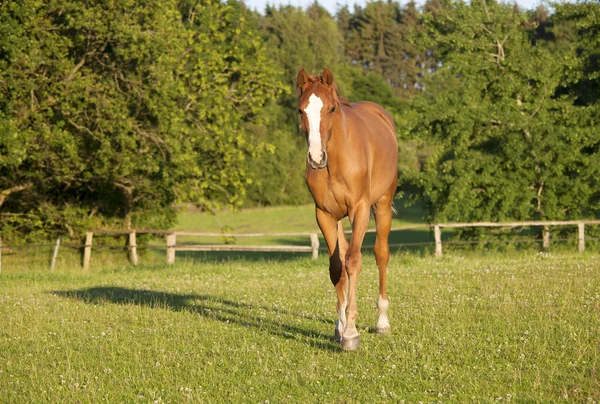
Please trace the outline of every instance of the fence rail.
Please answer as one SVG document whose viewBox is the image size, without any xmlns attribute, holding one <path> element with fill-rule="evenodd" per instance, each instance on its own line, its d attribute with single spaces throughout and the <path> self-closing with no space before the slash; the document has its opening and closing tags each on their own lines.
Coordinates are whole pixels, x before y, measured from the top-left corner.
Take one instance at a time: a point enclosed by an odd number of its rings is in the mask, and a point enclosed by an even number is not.
<svg viewBox="0 0 600 404">
<path fill-rule="evenodd" d="M 166 235 L 166 260 L 168 264 L 174 264 L 177 251 L 237 251 L 260 252 L 311 252 L 313 259 L 317 259 L 319 251 L 327 248 L 320 246 L 317 232 L 244 233 L 223 233 L 133 229 L 135 230 L 96 230 L 86 233 L 85 244 L 80 245 L 62 244 L 68 247 L 83 248 L 83 269 L 87 271 L 90 268 L 94 234 L 109 236 L 128 236 L 128 245 L 123 247 L 128 249 L 129 259 L 133 265 L 137 265 L 139 261 L 137 252 L 138 248 L 136 238 L 136 234 L 158 234 Z M 544 221 L 498 222 L 449 223 L 410 225 L 391 228 L 391 232 L 420 229 L 433 228 L 434 242 L 423 242 L 395 244 L 389 246 L 402 246 L 435 244 L 435 257 L 442 257 L 442 228 L 488 227 L 502 227 L 506 228 L 523 227 L 543 227 L 542 248 L 548 248 L 550 244 L 550 226 L 578 226 L 578 239 L 556 239 L 556 241 L 578 240 L 578 252 L 585 252 L 585 225 L 600 225 L 600 220 L 579 220 L 577 221 Z M 201 244 L 191 245 L 183 244 L 177 245 L 177 236 L 216 237 L 289 237 L 308 236 L 310 240 L 310 245 L 302 246 L 293 245 L 267 246 L 234 245 L 228 244 Z M 37 244 L 28 246 L 55 246 L 52 259 L 51 270 L 55 268 L 56 260 L 61 243 L 59 237 L 55 244 Z M 2 249 L 20 247 L 3 245 L 0 237 L 0 273 L 2 269 Z M 445 242 L 449 244 L 470 243 L 489 243 L 490 241 L 473 240 L 469 241 Z M 540 240 L 518 240 L 513 242 L 528 242 Z M 145 246 L 142 248 L 165 248 L 157 246 Z M 368 229 L 367 233 L 373 233 L 377 229 Z M 345 233 L 351 233 L 350 229 Z M 595 238 L 587 240 L 599 240 Z"/>
</svg>

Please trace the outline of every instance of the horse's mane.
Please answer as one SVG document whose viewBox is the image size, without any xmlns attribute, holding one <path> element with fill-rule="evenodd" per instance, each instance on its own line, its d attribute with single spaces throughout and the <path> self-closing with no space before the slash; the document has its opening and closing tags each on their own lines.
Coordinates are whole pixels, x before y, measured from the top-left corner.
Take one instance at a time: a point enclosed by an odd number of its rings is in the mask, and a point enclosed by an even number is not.
<svg viewBox="0 0 600 404">
<path fill-rule="evenodd" d="M 339 90 L 335 81 L 332 85 L 333 91 L 332 93 L 336 102 L 336 103 L 347 106 L 351 108 L 352 108 L 352 104 L 345 98 L 343 97 L 339 94 Z M 308 81 L 311 82 L 318 82 L 323 83 L 322 75 L 317 76 L 309 75 L 308 76 Z"/>
<path fill-rule="evenodd" d="M 352 104 L 345 98 L 339 95 L 339 93 L 337 85 L 334 82 L 333 87 L 333 91 L 334 99 L 336 99 L 336 102 L 349 107 L 352 108 Z"/>
</svg>

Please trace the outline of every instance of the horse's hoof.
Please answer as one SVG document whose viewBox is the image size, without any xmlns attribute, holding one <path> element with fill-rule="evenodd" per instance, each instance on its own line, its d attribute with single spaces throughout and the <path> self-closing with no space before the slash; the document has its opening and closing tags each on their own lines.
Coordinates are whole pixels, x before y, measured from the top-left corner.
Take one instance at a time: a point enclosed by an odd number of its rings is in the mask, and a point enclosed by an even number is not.
<svg viewBox="0 0 600 404">
<path fill-rule="evenodd" d="M 358 334 L 357 336 L 349 338 L 343 338 L 341 342 L 342 348 L 345 351 L 353 351 L 359 348 L 359 343 L 360 337 Z"/>
<path fill-rule="evenodd" d="M 376 333 L 379 334 L 387 334 L 391 333 L 391 328 L 390 326 L 378 327 L 380 326 L 376 327 Z"/>
<path fill-rule="evenodd" d="M 334 336 L 333 338 L 335 342 L 341 343 L 342 339 L 342 336 L 339 330 L 340 329 L 335 329 Z"/>
</svg>

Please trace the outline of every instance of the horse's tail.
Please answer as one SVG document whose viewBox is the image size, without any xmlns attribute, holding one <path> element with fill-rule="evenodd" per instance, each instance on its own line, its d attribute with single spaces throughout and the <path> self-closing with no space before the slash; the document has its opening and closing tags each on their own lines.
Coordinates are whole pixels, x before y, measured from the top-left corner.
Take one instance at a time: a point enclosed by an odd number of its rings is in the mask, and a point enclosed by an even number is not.
<svg viewBox="0 0 600 404">
<path fill-rule="evenodd" d="M 392 212 L 392 216 L 396 216 L 398 213 L 392 202 L 392 206 L 391 208 Z M 370 217 L 372 220 L 375 216 L 374 213 L 374 209 L 372 205 L 371 207 L 370 212 Z"/>
</svg>

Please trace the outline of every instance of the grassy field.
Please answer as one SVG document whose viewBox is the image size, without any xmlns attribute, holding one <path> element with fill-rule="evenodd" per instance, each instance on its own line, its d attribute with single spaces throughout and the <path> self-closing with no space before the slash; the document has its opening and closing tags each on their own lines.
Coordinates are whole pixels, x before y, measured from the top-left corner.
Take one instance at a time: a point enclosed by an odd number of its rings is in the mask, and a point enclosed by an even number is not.
<svg viewBox="0 0 600 404">
<path fill-rule="evenodd" d="M 315 218 L 315 208 L 313 203 L 307 205 L 271 207 L 239 210 L 234 212 L 229 210 L 220 211 L 213 215 L 201 213 L 192 208 L 185 208 L 180 212 L 178 225 L 174 229 L 181 230 L 197 231 L 218 232 L 225 227 L 233 232 L 243 233 L 254 232 L 258 229 L 273 232 L 295 232 L 318 231 Z M 394 203 L 397 212 L 394 216 L 393 226 L 398 226 L 424 223 L 423 218 L 424 213 L 421 207 L 417 204 L 405 208 L 406 200 L 399 200 Z M 370 227 L 375 228 L 373 220 Z"/>
<path fill-rule="evenodd" d="M 179 262 L 174 267 L 142 265 L 92 269 L 89 273 L 61 267 L 54 274 L 30 268 L 26 271 L 6 268 L 0 276 L 0 402 L 153 402 L 271 402 L 410 402 L 575 401 L 600 401 L 600 271 L 598 254 L 528 253 L 509 255 L 447 255 L 441 260 L 404 253 L 392 256 L 389 273 L 391 335 L 375 335 L 377 282 L 373 256 L 365 253 L 365 266 L 359 282 L 359 326 L 362 347 L 356 352 L 343 352 L 332 339 L 335 315 L 335 295 L 328 279 L 325 257 L 315 261 L 302 257 L 277 261 L 233 259 L 222 262 Z"/>
</svg>

